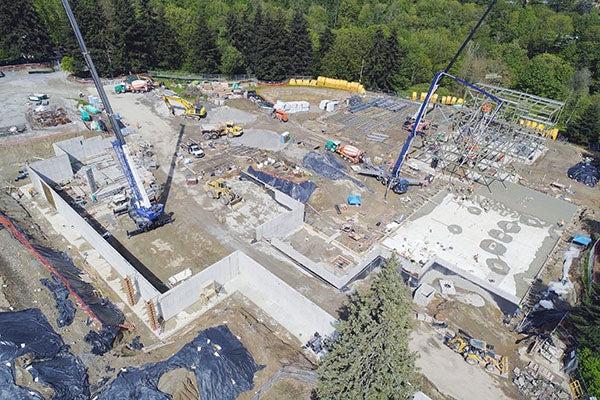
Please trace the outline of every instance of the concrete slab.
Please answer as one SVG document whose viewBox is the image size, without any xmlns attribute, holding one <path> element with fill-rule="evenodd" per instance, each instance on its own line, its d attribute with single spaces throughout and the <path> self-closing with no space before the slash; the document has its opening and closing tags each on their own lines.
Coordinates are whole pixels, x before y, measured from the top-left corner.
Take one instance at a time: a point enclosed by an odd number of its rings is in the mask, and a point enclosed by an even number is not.
<svg viewBox="0 0 600 400">
<path fill-rule="evenodd" d="M 382 243 L 423 268 L 433 259 L 442 264 L 448 264 L 497 288 L 504 293 L 521 298 L 525 293 L 533 278 L 543 265 L 562 232 L 556 222 L 570 220 L 576 211 L 574 205 L 516 185 L 509 184 L 505 186 L 494 186 L 491 191 L 483 187 L 468 199 L 459 198 L 456 194 L 441 192 L 418 211 L 395 232 L 386 238 Z"/>
</svg>

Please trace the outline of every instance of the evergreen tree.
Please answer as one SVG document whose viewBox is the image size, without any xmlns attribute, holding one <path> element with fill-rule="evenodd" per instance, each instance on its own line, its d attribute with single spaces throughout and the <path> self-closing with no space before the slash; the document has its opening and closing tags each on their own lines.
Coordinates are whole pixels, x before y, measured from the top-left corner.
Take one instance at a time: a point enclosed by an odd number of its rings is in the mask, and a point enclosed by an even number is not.
<svg viewBox="0 0 600 400">
<path fill-rule="evenodd" d="M 146 46 L 145 31 L 144 27 L 137 23 L 143 18 L 138 19 L 130 0 L 110 0 L 109 17 L 110 49 L 111 65 L 114 73 L 118 74 L 125 73 L 136 72 L 147 69 L 148 53 Z"/>
<path fill-rule="evenodd" d="M 567 126 L 567 134 L 572 141 L 583 144 L 594 143 L 600 142 L 600 96 L 596 95 L 591 98 L 591 103 L 585 107 L 584 112 Z"/>
<path fill-rule="evenodd" d="M 411 332 L 410 303 L 409 293 L 397 270 L 397 261 L 392 259 L 384 266 L 379 274 L 375 276 L 369 289 L 356 293 L 350 300 L 347 306 L 347 316 L 338 323 L 339 338 L 334 342 L 332 350 L 323 360 L 319 367 L 319 378 L 317 392 L 321 400 L 348 400 L 379 399 L 384 400 L 407 399 L 415 392 L 415 388 L 411 383 L 415 378 L 415 354 L 408 349 L 409 336 Z"/>
<path fill-rule="evenodd" d="M 20 1 L 8 2 L 0 6 L 0 62 L 4 59 L 11 62 L 29 62 L 46 61 L 51 58 L 53 50 L 48 34 L 35 11 L 31 0 L 18 0 Z"/>
<path fill-rule="evenodd" d="M 323 59 L 329 50 L 332 46 L 334 42 L 335 38 L 331 29 L 330 29 L 328 25 L 319 37 L 319 45 L 318 49 L 315 53 L 315 57 L 314 64 L 315 70 L 314 75 L 318 75 L 322 73 L 321 68 L 322 70 L 321 64 Z"/>
<path fill-rule="evenodd" d="M 252 58 L 250 45 L 252 44 L 254 31 L 252 28 L 251 23 L 252 18 L 248 11 L 244 14 L 238 14 L 234 9 L 228 13 L 226 21 L 226 29 L 227 37 L 232 46 L 241 56 L 242 60 L 241 65 L 241 70 L 249 64 L 249 59 Z M 223 56 L 226 60 L 230 60 L 238 55 L 234 56 L 235 52 L 231 49 L 225 49 Z M 232 68 L 224 68 L 228 70 Z"/>
<path fill-rule="evenodd" d="M 194 43 L 191 44 L 191 49 L 188 60 L 188 65 L 191 71 L 195 72 L 210 73 L 218 73 L 220 57 L 219 49 L 217 48 L 215 35 L 214 34 L 207 25 L 204 17 L 200 15 L 197 19 L 194 37 Z"/>
<path fill-rule="evenodd" d="M 286 44 L 289 39 L 289 34 L 286 26 L 285 19 L 281 12 L 267 13 L 262 15 L 262 20 L 256 30 L 255 43 L 256 41 L 256 49 L 255 60 L 252 64 L 254 67 L 254 71 L 258 79 L 269 81 L 281 81 L 290 75 L 289 70 L 290 58 Z"/>
<path fill-rule="evenodd" d="M 170 28 L 166 21 L 164 7 L 160 4 L 155 10 L 155 17 L 153 24 L 156 34 L 156 42 L 154 43 L 155 61 L 152 66 L 155 66 L 161 69 L 165 69 L 174 70 L 180 68 L 184 60 L 184 55 L 182 47 L 177 39 L 176 32 Z"/>
<path fill-rule="evenodd" d="M 370 88 L 379 90 L 390 91 L 394 90 L 396 87 L 395 79 L 400 67 L 401 52 L 394 31 L 387 39 L 381 28 L 375 32 L 372 46 L 365 60 L 364 75 L 364 82 Z"/>
<path fill-rule="evenodd" d="M 299 12 L 296 12 L 291 21 L 289 31 L 289 47 L 288 52 L 290 60 L 289 70 L 289 74 L 299 76 L 306 76 L 311 74 L 312 66 L 312 48 L 311 41 L 309 36 L 307 19 Z"/>
<path fill-rule="evenodd" d="M 600 352 L 600 329 L 597 328 L 600 326 L 600 284 L 594 284 L 592 288 L 592 292 L 589 297 L 584 299 L 582 303 L 573 310 L 570 317 L 570 321 L 574 329 L 575 334 L 582 348 L 588 348 L 596 352 Z"/>
<path fill-rule="evenodd" d="M 135 19 L 137 31 L 136 36 L 137 41 L 132 46 L 128 46 L 129 53 L 132 60 L 132 71 L 145 71 L 150 68 L 156 66 L 158 62 L 157 55 L 157 47 L 159 43 L 159 35 L 161 31 L 162 20 L 159 20 L 157 8 L 153 7 L 148 0 L 138 0 Z"/>
<path fill-rule="evenodd" d="M 70 4 L 83 36 L 88 50 L 97 70 L 100 75 L 105 76 L 114 74 L 108 49 L 108 36 L 107 21 L 102 12 L 99 12 L 98 5 L 94 0 L 70 0 Z M 65 47 L 66 51 L 73 59 L 73 74 L 80 76 L 88 75 L 87 69 L 74 35 L 71 29 L 71 33 Z"/>
</svg>

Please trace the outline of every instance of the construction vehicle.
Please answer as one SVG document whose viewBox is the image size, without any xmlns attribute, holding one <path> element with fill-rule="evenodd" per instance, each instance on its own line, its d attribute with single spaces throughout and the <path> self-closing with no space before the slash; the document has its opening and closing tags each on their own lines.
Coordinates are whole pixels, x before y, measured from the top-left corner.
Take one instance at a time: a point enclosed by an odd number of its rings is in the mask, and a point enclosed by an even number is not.
<svg viewBox="0 0 600 400">
<path fill-rule="evenodd" d="M 374 177 L 385 184 L 393 191 L 398 194 L 406 193 L 410 184 L 410 180 L 401 177 L 400 175 L 403 164 L 415 138 L 421 131 L 424 127 L 423 123 L 432 97 L 435 93 L 443 77 L 448 77 L 460 84 L 471 88 L 482 94 L 491 102 L 495 103 L 497 110 L 503 104 L 502 100 L 496 96 L 468 82 L 463 79 L 449 74 L 449 70 L 452 68 L 487 16 L 491 11 L 497 0 L 492 0 L 475 26 L 469 33 L 444 70 L 436 73 L 432 81 L 425 97 L 412 121 L 409 122 L 410 131 L 402 147 L 399 155 L 391 170 L 373 166 L 366 168 L 362 168 L 358 173 L 365 175 Z"/>
<path fill-rule="evenodd" d="M 213 199 L 217 199 L 224 205 L 232 205 L 237 203 L 241 201 L 241 197 L 232 190 L 226 183 L 224 179 L 219 178 L 217 179 L 211 180 L 204 184 L 204 188 L 208 196 Z"/>
<path fill-rule="evenodd" d="M 419 124 L 416 129 L 417 134 L 423 134 L 427 130 L 431 127 L 430 126 L 429 122 L 422 120 Z M 409 116 L 403 124 L 403 127 L 409 132 L 413 130 L 413 128 L 415 125 L 415 118 Z"/>
<path fill-rule="evenodd" d="M 328 140 L 325 145 L 325 149 L 332 152 L 339 154 L 343 158 L 355 164 L 364 162 L 366 157 L 366 153 L 360 149 L 354 146 L 350 145 L 342 144 L 338 141 Z"/>
<path fill-rule="evenodd" d="M 244 134 L 243 129 L 240 125 L 236 125 L 233 121 L 229 121 L 222 124 L 206 124 L 201 127 L 201 132 L 205 140 L 213 140 L 218 138 L 222 136 L 234 137 L 238 137 Z"/>
<path fill-rule="evenodd" d="M 196 143 L 192 141 L 185 146 L 186 151 L 191 155 L 192 155 L 197 158 L 201 158 L 205 156 L 205 153 L 203 149 Z"/>
<path fill-rule="evenodd" d="M 163 96 L 163 100 L 169 109 L 172 114 L 175 115 L 175 108 L 183 108 L 183 117 L 197 118 L 195 119 L 205 118 L 207 114 L 205 107 L 200 104 L 194 104 L 187 100 L 177 96 Z M 176 107 L 175 105 L 178 105 L 182 107 Z"/>
<path fill-rule="evenodd" d="M 130 75 L 123 82 L 118 84 L 114 86 L 115 93 L 119 94 L 127 92 L 140 93 L 144 93 L 149 91 L 154 88 L 154 84 L 151 78 L 143 75 Z"/>
<path fill-rule="evenodd" d="M 484 367 L 486 371 L 499 373 L 505 377 L 508 372 L 508 358 L 505 356 L 501 356 L 495 353 L 493 347 L 482 340 L 475 339 L 465 332 L 459 329 L 459 331 L 456 335 L 454 332 L 448 331 L 445 337 L 445 344 L 458 354 L 462 355 L 466 362 L 471 365 L 478 365 Z"/>
<path fill-rule="evenodd" d="M 141 177 L 136 168 L 120 127 L 116 115 L 113 110 L 85 43 L 77 22 L 70 6 L 68 0 L 61 0 L 85 61 L 108 117 L 112 131 L 116 137 L 112 144 L 121 168 L 128 182 L 130 195 L 130 201 L 128 212 L 131 219 L 135 222 L 137 229 L 126 233 L 131 236 L 154 229 L 171 221 L 171 216 L 164 213 L 164 205 L 158 202 L 152 202 L 145 188 Z"/>
<path fill-rule="evenodd" d="M 282 122 L 288 122 L 289 118 L 288 114 L 282 109 L 273 109 L 272 113 L 272 117 L 277 119 Z"/>
</svg>

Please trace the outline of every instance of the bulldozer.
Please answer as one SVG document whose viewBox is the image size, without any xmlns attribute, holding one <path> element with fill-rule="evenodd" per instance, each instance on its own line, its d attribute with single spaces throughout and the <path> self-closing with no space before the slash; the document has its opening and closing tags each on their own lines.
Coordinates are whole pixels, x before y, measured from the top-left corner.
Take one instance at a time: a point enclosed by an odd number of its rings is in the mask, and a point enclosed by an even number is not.
<svg viewBox="0 0 600 400">
<path fill-rule="evenodd" d="M 507 376 L 508 372 L 508 358 L 495 353 L 493 347 L 482 340 L 472 338 L 469 334 L 459 329 L 458 335 L 451 332 L 446 335 L 445 340 L 445 344 L 457 353 L 462 355 L 467 364 L 483 366 L 487 372 L 498 373 L 503 376 Z"/>
<path fill-rule="evenodd" d="M 209 197 L 216 200 L 219 200 L 221 204 L 226 205 L 232 205 L 237 203 L 241 201 L 241 197 L 232 190 L 226 183 L 224 179 L 218 178 L 209 181 L 205 183 L 204 188 L 208 196 Z"/>
</svg>

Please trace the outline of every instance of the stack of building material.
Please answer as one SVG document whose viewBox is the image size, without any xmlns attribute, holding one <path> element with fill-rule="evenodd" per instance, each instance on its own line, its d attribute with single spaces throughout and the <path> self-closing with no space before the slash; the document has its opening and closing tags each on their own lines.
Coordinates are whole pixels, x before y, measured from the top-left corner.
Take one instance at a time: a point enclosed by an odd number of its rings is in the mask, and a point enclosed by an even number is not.
<svg viewBox="0 0 600 400">
<path fill-rule="evenodd" d="M 278 100 L 273 107 L 276 109 L 280 109 L 286 111 L 288 114 L 300 112 L 308 112 L 310 108 L 309 102 L 305 101 L 296 101 L 284 102 Z"/>
</svg>

